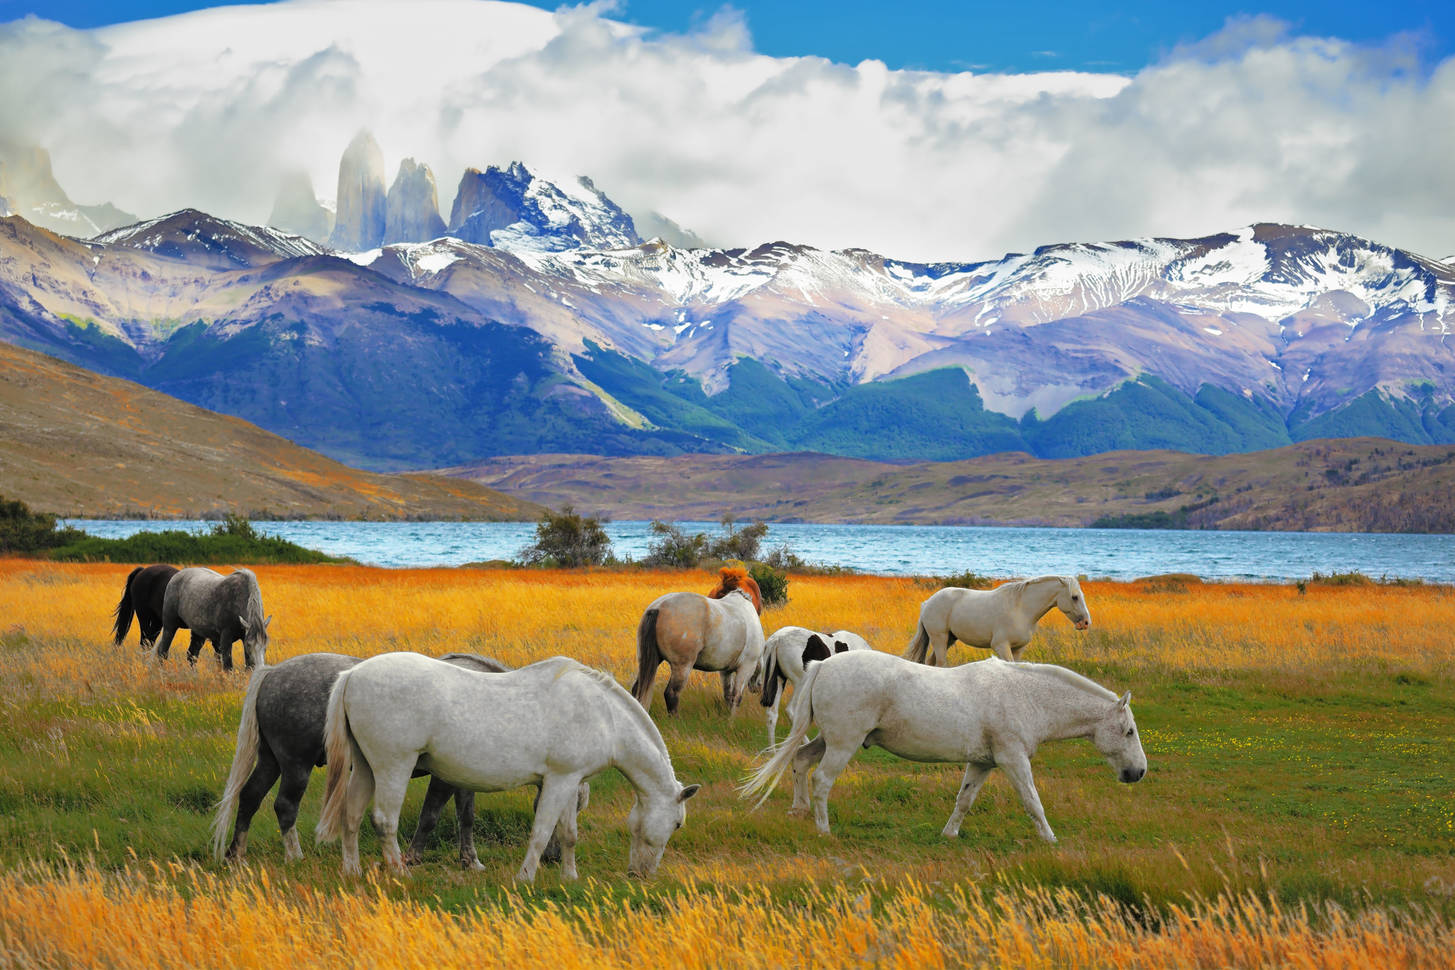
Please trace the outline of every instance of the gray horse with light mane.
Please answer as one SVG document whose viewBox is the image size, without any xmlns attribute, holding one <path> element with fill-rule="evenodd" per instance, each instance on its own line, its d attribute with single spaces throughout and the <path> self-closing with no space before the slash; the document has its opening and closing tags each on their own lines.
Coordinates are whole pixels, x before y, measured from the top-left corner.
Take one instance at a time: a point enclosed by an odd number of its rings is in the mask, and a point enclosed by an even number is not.
<svg viewBox="0 0 1455 970">
<path fill-rule="evenodd" d="M 1047 575 L 1030 579 L 1008 582 L 990 591 L 951 587 L 941 589 L 923 602 L 915 635 L 902 656 L 916 662 L 946 666 L 948 647 L 958 640 L 972 646 L 991 649 L 1002 660 L 1019 660 L 1021 651 L 1029 642 L 1039 621 L 1053 606 L 1059 608 L 1079 631 L 1090 626 L 1090 614 L 1076 577 Z M 933 647 L 933 659 L 927 655 Z"/>
<path fill-rule="evenodd" d="M 827 800 L 836 779 L 859 748 L 877 746 L 914 762 L 966 762 L 965 775 L 953 812 L 941 834 L 954 837 L 992 767 L 1005 770 L 1043 839 L 1055 843 L 1034 783 L 1029 760 L 1046 740 L 1089 738 L 1125 784 L 1140 781 L 1148 767 L 1129 704 L 1130 692 L 1120 696 L 1065 668 L 1045 664 L 1011 663 L 995 658 L 951 668 L 929 667 L 876 651 L 858 651 L 811 664 L 790 705 L 792 731 L 740 788 L 744 798 L 756 795 L 761 806 L 791 762 L 794 772 L 794 813 L 810 808 L 809 773 L 813 771 L 811 805 L 819 833 L 829 834 Z M 822 733 L 812 742 L 804 743 L 811 723 L 818 722 Z"/>
<path fill-rule="evenodd" d="M 210 640 L 224 670 L 232 670 L 232 644 L 241 638 L 246 666 L 250 668 L 264 663 L 271 617 L 264 617 L 260 590 L 256 576 L 250 569 L 240 568 L 226 576 L 204 567 L 191 567 L 177 572 L 168 583 L 163 602 L 161 636 L 156 645 L 157 660 L 165 660 L 177 629 L 187 627 L 191 634 L 187 660 L 194 665 L 204 643 Z"/>
</svg>

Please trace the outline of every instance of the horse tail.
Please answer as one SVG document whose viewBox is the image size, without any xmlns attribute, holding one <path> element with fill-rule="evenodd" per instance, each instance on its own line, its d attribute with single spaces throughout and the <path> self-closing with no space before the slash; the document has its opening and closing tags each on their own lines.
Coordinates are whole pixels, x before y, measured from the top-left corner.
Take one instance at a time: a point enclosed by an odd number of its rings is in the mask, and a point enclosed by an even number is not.
<svg viewBox="0 0 1455 970">
<path fill-rule="evenodd" d="M 902 656 L 907 659 L 917 663 L 925 663 L 929 645 L 929 635 L 922 619 L 918 622 L 916 632 Z"/>
<path fill-rule="evenodd" d="M 659 609 L 654 607 L 646 611 L 639 622 L 637 634 L 637 647 L 639 666 L 637 675 L 630 692 L 643 707 L 649 709 L 651 692 L 657 671 L 662 659 L 657 640 L 657 625 Z"/>
<path fill-rule="evenodd" d="M 338 837 L 347 795 L 347 775 L 352 766 L 354 744 L 345 707 L 345 696 L 350 675 L 353 671 L 349 669 L 341 672 L 336 679 L 330 693 L 324 727 L 325 757 L 327 765 L 325 794 L 319 820 L 315 829 L 316 840 L 321 843 L 331 841 Z"/>
<path fill-rule="evenodd" d="M 812 690 L 823 663 L 810 663 L 804 677 L 798 686 L 788 709 L 793 723 L 789 735 L 779 744 L 768 749 L 769 759 L 739 785 L 740 798 L 758 797 L 752 808 L 759 808 L 772 792 L 806 738 L 813 719 Z"/>
<path fill-rule="evenodd" d="M 133 617 L 135 613 L 131 590 L 132 582 L 144 567 L 138 566 L 130 572 L 125 582 L 122 597 L 114 612 L 114 646 L 120 646 L 130 629 Z"/>
<path fill-rule="evenodd" d="M 765 652 L 764 656 L 760 702 L 763 707 L 772 707 L 777 701 L 779 692 L 786 679 L 779 666 L 776 649 Z"/>
<path fill-rule="evenodd" d="M 214 854 L 220 861 L 225 853 L 229 821 L 235 813 L 242 788 L 256 765 L 260 742 L 256 706 L 262 682 L 272 668 L 260 665 L 252 675 L 243 703 L 237 738 L 235 754 L 212 825 L 212 838 Z"/>
</svg>

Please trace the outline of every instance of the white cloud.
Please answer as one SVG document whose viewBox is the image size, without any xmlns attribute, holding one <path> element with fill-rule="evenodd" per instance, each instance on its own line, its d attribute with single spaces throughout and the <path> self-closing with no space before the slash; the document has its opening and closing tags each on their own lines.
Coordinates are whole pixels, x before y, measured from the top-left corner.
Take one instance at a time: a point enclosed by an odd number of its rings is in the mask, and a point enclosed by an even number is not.
<svg viewBox="0 0 1455 970">
<path fill-rule="evenodd" d="M 1205 233 L 1264 219 L 1326 225 L 1436 255 L 1455 249 L 1455 182 L 1448 173 L 1455 142 L 1455 58 L 1424 71 L 1403 37 L 1376 48 L 1293 35 L 1269 18 L 1247 18 L 1133 76 L 1063 72 L 1010 75 L 892 71 L 876 60 L 850 66 L 815 58 L 770 58 L 753 52 L 749 23 L 728 7 L 685 35 L 655 35 L 611 20 L 609 4 L 545 11 L 514 4 L 429 0 L 405 6 L 373 0 L 296 0 L 264 7 L 225 8 L 82 33 L 32 19 L 0 26 L 0 130 L 50 146 L 60 182 L 81 202 L 109 200 L 145 215 L 189 205 L 256 222 L 266 216 L 281 172 L 309 170 L 321 195 L 332 196 L 338 156 L 359 126 L 375 132 L 391 168 L 405 155 L 430 162 L 446 209 L 462 168 L 520 159 L 547 172 L 582 172 L 629 209 L 655 209 L 716 242 L 746 245 L 777 238 L 835 247 L 862 246 L 905 258 L 976 259 L 1056 241 Z"/>
</svg>

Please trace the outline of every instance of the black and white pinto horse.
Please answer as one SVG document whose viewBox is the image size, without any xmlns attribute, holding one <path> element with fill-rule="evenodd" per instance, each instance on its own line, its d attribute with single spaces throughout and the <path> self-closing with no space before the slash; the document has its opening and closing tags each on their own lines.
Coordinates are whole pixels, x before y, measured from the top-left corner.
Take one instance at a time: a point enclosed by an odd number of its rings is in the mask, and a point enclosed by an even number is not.
<svg viewBox="0 0 1455 970">
<path fill-rule="evenodd" d="M 775 744 L 779 702 L 783 688 L 790 684 L 796 688 L 801 681 L 808 663 L 851 651 L 873 649 L 861 635 L 841 629 L 832 634 L 821 633 L 795 626 L 779 628 L 766 642 L 762 661 L 760 702 L 766 709 L 767 730 L 770 745 Z"/>
<path fill-rule="evenodd" d="M 165 661 L 178 628 L 187 628 L 192 633 L 187 656 L 193 665 L 204 643 L 210 640 L 224 670 L 232 670 L 232 643 L 242 639 L 246 666 L 250 668 L 264 663 L 271 617 L 264 616 L 260 591 L 255 573 L 241 567 L 225 577 L 207 567 L 191 567 L 179 571 L 168 582 L 163 600 L 161 637 L 156 646 L 156 657 Z"/>
<path fill-rule="evenodd" d="M 171 579 L 180 570 L 168 564 L 155 564 L 146 567 L 138 566 L 129 573 L 125 582 L 122 596 L 114 613 L 113 633 L 115 646 L 120 646 L 129 631 L 134 616 L 139 629 L 140 644 L 143 649 L 153 646 L 163 627 L 163 608 L 165 591 Z"/>
<path fill-rule="evenodd" d="M 285 862 L 303 858 L 296 826 L 299 807 L 310 780 L 312 768 L 325 765 L 324 727 L 329 693 L 338 674 L 359 664 L 360 658 L 334 653 L 319 653 L 296 656 L 277 665 L 256 670 L 243 703 L 235 755 L 212 826 L 214 852 L 218 858 L 241 862 L 245 857 L 250 825 L 265 796 L 282 777 L 274 807 L 283 841 Z M 454 796 L 458 823 L 460 865 L 466 868 L 481 869 L 473 839 L 474 791 L 455 788 L 432 777 L 407 857 L 411 863 L 421 858 L 446 802 Z M 440 658 L 459 667 L 486 672 L 503 672 L 511 668 L 492 658 L 455 652 Z M 589 786 L 580 786 L 578 811 L 589 798 Z M 559 844 L 547 848 L 546 860 L 559 859 Z M 231 842 L 226 839 L 229 820 L 235 818 Z"/>
</svg>

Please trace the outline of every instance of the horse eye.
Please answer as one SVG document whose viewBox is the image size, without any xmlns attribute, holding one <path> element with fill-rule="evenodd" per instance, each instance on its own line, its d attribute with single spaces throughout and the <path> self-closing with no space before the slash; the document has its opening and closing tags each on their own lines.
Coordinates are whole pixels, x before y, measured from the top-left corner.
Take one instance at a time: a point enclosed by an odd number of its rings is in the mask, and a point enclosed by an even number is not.
<svg viewBox="0 0 1455 970">
<path fill-rule="evenodd" d="M 1126 737 L 1133 737 L 1135 734 L 1135 727 L 1129 729 L 1126 733 Z"/>
</svg>

